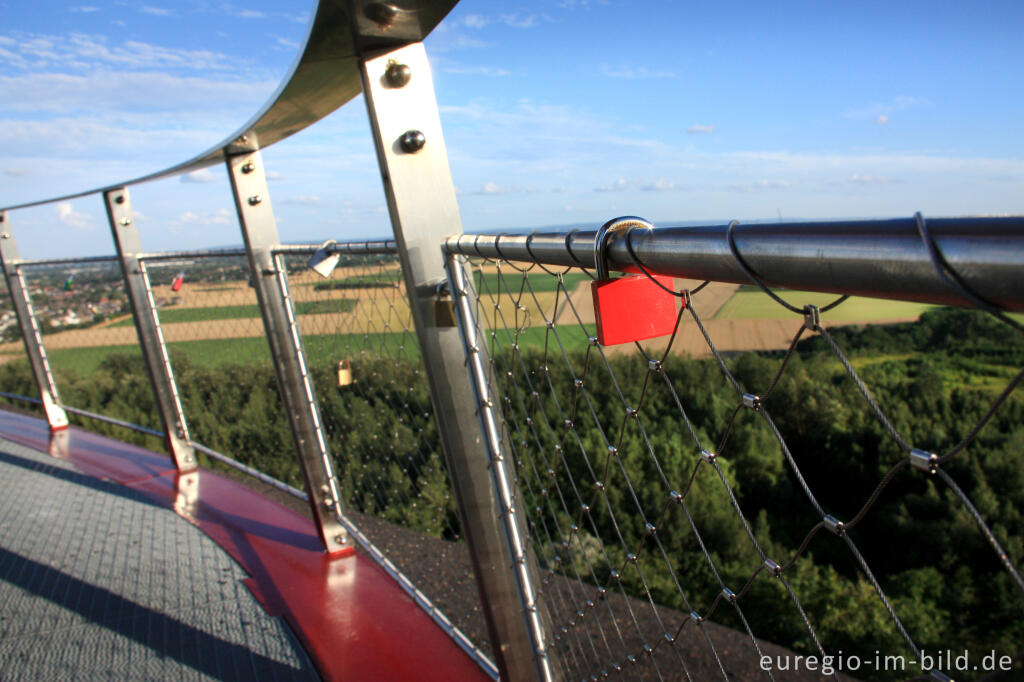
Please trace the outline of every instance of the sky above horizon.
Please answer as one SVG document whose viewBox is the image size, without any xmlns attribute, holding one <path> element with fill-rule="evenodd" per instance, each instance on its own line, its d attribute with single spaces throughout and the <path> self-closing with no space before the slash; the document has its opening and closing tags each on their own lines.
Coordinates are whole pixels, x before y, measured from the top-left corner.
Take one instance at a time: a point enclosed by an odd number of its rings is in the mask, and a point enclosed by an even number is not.
<svg viewBox="0 0 1024 682">
<path fill-rule="evenodd" d="M 868 2 L 848 5 L 794 1 L 778 3 L 633 2 L 628 0 L 525 0 L 521 2 L 461 1 L 426 41 L 464 228 L 474 232 L 564 225 L 592 228 L 619 214 L 641 215 L 655 222 L 794 219 L 1024 213 L 1024 2 Z M 198 154 L 232 135 L 270 97 L 299 53 L 313 4 L 254 0 L 241 4 L 201 0 L 96 0 L 30 3 L 0 0 L 0 207 L 83 191 L 151 173 Z M 361 97 L 314 126 L 264 151 L 272 198 L 283 241 L 385 237 L 391 230 Z M 237 224 L 224 169 L 216 168 L 138 186 L 131 191 L 146 249 L 196 248 L 240 243 Z M 104 254 L 113 249 L 99 196 L 12 212 L 10 224 L 26 257 Z"/>
</svg>

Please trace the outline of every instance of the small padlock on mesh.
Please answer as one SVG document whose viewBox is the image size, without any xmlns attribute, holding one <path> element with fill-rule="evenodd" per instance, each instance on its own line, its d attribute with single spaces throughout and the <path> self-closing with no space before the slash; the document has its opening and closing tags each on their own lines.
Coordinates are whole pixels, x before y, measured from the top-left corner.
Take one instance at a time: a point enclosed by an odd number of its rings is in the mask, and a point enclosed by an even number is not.
<svg viewBox="0 0 1024 682">
<path fill-rule="evenodd" d="M 340 259 L 340 254 L 335 252 L 328 252 L 328 248 L 337 243 L 335 240 L 327 240 L 316 250 L 307 263 L 310 268 L 323 278 L 329 278 L 334 270 L 337 266 Z"/>
<path fill-rule="evenodd" d="M 350 363 L 346 360 L 343 360 L 338 363 L 337 372 L 338 387 L 344 387 L 354 383 L 354 380 Z"/>
<path fill-rule="evenodd" d="M 638 228 L 653 229 L 653 225 L 643 219 L 634 217 L 621 217 L 608 222 L 596 233 L 594 246 L 595 264 L 597 279 L 591 283 L 598 342 L 604 346 L 621 344 L 669 335 L 675 328 L 678 315 L 676 296 L 671 293 L 675 287 L 673 277 L 641 274 L 611 279 L 607 268 L 606 251 L 608 239 L 614 232 Z"/>
</svg>

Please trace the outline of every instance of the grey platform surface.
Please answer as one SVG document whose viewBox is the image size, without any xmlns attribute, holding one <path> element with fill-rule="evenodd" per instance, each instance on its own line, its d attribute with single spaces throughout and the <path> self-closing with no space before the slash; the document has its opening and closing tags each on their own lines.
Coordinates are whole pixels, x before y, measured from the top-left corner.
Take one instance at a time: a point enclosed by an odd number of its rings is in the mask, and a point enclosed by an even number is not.
<svg viewBox="0 0 1024 682">
<path fill-rule="evenodd" d="M 291 631 L 280 619 L 269 616 L 242 583 L 247 574 L 222 550 L 195 526 L 130 488 L 83 475 L 66 462 L 0 438 L 0 680 L 98 679 L 167 680 L 181 679 L 262 680 L 318 679 L 317 673 Z"/>
</svg>

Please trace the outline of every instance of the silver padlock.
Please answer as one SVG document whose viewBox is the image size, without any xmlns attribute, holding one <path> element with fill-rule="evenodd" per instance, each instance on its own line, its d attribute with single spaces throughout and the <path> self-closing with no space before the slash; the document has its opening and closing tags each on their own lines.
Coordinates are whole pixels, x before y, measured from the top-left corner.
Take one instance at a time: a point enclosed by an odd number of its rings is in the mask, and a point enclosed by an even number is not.
<svg viewBox="0 0 1024 682">
<path fill-rule="evenodd" d="M 329 278 L 336 267 L 340 259 L 340 254 L 336 253 L 329 253 L 328 248 L 337 242 L 334 240 L 328 240 L 314 253 L 307 263 L 307 265 L 323 278 Z"/>
<path fill-rule="evenodd" d="M 343 360 L 338 363 L 337 374 L 338 386 L 341 387 L 347 386 L 355 382 L 354 381 L 352 371 L 350 364 L 347 360 Z"/>
</svg>

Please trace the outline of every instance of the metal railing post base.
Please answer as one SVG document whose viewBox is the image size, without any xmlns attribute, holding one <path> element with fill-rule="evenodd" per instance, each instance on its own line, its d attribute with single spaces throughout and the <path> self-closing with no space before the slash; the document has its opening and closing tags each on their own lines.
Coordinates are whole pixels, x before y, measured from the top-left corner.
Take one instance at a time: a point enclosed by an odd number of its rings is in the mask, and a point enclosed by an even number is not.
<svg viewBox="0 0 1024 682">
<path fill-rule="evenodd" d="M 43 408 L 51 431 L 57 431 L 67 428 L 69 423 L 66 412 L 61 404 L 43 341 L 38 321 L 35 315 L 19 263 L 20 257 L 15 239 L 11 229 L 7 212 L 0 210 L 0 261 L 16 315 L 35 383 L 39 392 Z"/>
<path fill-rule="evenodd" d="M 164 427 L 166 447 L 179 472 L 194 471 L 199 464 L 190 440 L 186 422 L 145 264 L 139 257 L 143 250 L 127 187 L 104 192 L 104 201 L 133 318 L 160 418 Z"/>
</svg>

